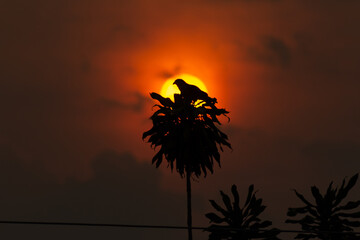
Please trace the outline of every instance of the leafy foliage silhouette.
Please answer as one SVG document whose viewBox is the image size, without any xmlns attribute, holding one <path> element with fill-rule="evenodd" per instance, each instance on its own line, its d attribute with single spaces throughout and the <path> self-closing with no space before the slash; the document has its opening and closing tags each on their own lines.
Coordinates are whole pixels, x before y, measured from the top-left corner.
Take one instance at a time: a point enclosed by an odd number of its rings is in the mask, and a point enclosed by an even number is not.
<svg viewBox="0 0 360 240">
<path fill-rule="evenodd" d="M 317 238 L 327 240 L 360 239 L 352 233 L 354 227 L 360 227 L 360 221 L 349 220 L 348 218 L 360 218 L 360 211 L 356 212 L 347 212 L 345 211 L 353 210 L 360 205 L 360 201 L 350 201 L 345 204 L 340 205 L 354 186 L 358 178 L 358 174 L 356 174 L 346 183 L 345 179 L 344 179 L 340 188 L 333 188 L 333 182 L 330 183 L 324 196 L 315 185 L 311 187 L 311 191 L 316 203 L 312 203 L 306 199 L 303 195 L 294 190 L 296 195 L 305 205 L 304 207 L 292 208 L 288 208 L 287 216 L 292 217 L 299 215 L 306 214 L 303 218 L 296 220 L 288 219 L 285 223 L 300 224 L 303 230 L 307 231 L 311 231 L 314 233 L 300 233 L 294 238 L 308 240 L 306 239 Z"/>
<path fill-rule="evenodd" d="M 219 149 L 223 152 L 223 146 L 231 148 L 227 135 L 218 129 L 215 124 L 220 124 L 218 117 L 222 115 L 227 117 L 228 111 L 222 108 L 217 108 L 215 105 L 217 102 L 215 98 L 211 98 L 204 92 L 194 85 L 190 85 L 181 79 L 177 79 L 174 83 L 179 87 L 181 94 L 174 94 L 174 102 L 169 98 L 165 98 L 157 93 L 151 93 L 150 96 L 159 102 L 155 106 L 159 108 L 151 117 L 153 127 L 149 130 L 143 133 L 143 139 L 147 138 L 153 148 L 160 147 L 159 151 L 153 156 L 152 162 L 158 168 L 165 158 L 172 171 L 175 168 L 182 178 L 186 173 L 187 191 L 188 221 L 188 239 L 192 240 L 191 194 L 191 185 L 190 178 L 193 173 L 197 178 L 203 173 L 205 178 L 209 170 L 213 174 L 213 169 L 214 159 L 220 165 L 220 156 Z"/>
<path fill-rule="evenodd" d="M 206 231 L 210 231 L 209 240 L 218 240 L 225 239 L 234 240 L 265 239 L 278 239 L 279 230 L 275 228 L 267 229 L 273 223 L 270 221 L 262 221 L 258 216 L 267 208 L 262 203 L 262 199 L 256 197 L 254 190 L 254 185 L 249 186 L 247 197 L 243 207 L 240 207 L 240 200 L 236 185 L 233 185 L 231 189 L 234 201 L 232 204 L 229 196 L 222 191 L 220 191 L 225 208 L 218 205 L 214 200 L 210 200 L 211 205 L 222 215 L 210 212 L 205 215 L 211 222 L 216 223 L 209 226 Z M 220 225 L 224 223 L 227 225 Z"/>
<path fill-rule="evenodd" d="M 149 95 L 160 103 L 156 105 L 159 109 L 150 117 L 153 123 L 153 127 L 148 131 L 143 134 L 143 139 L 149 137 L 148 141 L 155 148 L 160 146 L 160 150 L 155 155 L 152 160 L 158 168 L 165 157 L 172 171 L 175 168 L 183 178 L 185 172 L 194 173 L 198 178 L 203 171 L 205 177 L 208 171 L 213 172 L 214 159 L 220 165 L 220 156 L 219 149 L 223 151 L 222 145 L 231 148 L 226 134 L 219 130 L 215 123 L 220 124 L 218 116 L 225 115 L 229 112 L 224 109 L 217 108 L 215 104 L 203 101 L 196 103 L 196 101 L 187 102 L 179 93 L 174 95 L 174 102 L 169 98 L 165 98 L 155 92 Z"/>
</svg>

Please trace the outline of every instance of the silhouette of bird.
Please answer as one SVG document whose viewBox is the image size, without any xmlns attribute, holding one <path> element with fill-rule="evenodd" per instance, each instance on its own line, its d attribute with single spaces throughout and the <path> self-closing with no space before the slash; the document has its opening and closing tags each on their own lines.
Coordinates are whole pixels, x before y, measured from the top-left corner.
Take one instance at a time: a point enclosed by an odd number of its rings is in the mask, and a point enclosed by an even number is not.
<svg viewBox="0 0 360 240">
<path fill-rule="evenodd" d="M 208 103 L 212 104 L 217 103 L 217 100 L 218 99 L 209 97 L 207 93 L 198 88 L 197 86 L 186 83 L 183 79 L 176 79 L 173 84 L 177 85 L 181 93 L 181 94 L 185 100 L 192 101 L 202 100 Z"/>
</svg>

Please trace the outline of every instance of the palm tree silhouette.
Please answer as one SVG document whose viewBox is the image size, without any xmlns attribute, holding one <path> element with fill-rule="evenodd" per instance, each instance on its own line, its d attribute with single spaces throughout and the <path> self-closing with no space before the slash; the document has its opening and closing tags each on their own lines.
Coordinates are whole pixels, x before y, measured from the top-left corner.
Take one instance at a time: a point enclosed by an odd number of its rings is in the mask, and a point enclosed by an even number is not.
<svg viewBox="0 0 360 240">
<path fill-rule="evenodd" d="M 206 231 L 210 232 L 209 240 L 219 240 L 223 239 L 234 240 L 264 239 L 271 240 L 278 240 L 277 236 L 280 232 L 277 228 L 267 229 L 273 223 L 270 221 L 262 221 L 258 216 L 267 208 L 262 203 L 262 199 L 256 197 L 254 190 L 254 185 L 249 186 L 247 197 L 243 206 L 244 207 L 240 207 L 240 200 L 236 185 L 233 185 L 231 189 L 234 200 L 232 204 L 229 196 L 222 191 L 220 191 L 225 208 L 224 208 L 217 204 L 214 200 L 210 200 L 211 205 L 220 213 L 220 215 L 211 212 L 205 215 L 213 224 L 208 227 Z"/>
<path fill-rule="evenodd" d="M 360 205 L 360 201 L 350 201 L 345 204 L 340 205 L 354 186 L 358 178 L 358 174 L 356 174 L 346 183 L 345 179 L 344 179 L 340 188 L 333 188 L 333 182 L 330 183 L 324 196 L 315 185 L 310 188 L 316 203 L 312 203 L 306 199 L 303 195 L 294 190 L 294 191 L 297 196 L 305 205 L 304 207 L 290 208 L 288 210 L 287 216 L 294 217 L 299 214 L 306 214 L 302 219 L 294 220 L 290 219 L 286 220 L 287 223 L 300 224 L 303 230 L 314 232 L 312 233 L 300 233 L 295 238 L 304 239 L 318 238 L 326 240 L 360 239 L 352 233 L 354 227 L 360 227 L 360 221 L 349 220 L 349 218 L 360 218 L 360 211 L 356 212 L 345 212 L 353 210 Z"/>
<path fill-rule="evenodd" d="M 215 107 L 216 102 L 198 99 L 180 94 L 174 94 L 174 102 L 169 98 L 165 98 L 155 92 L 149 95 L 160 103 L 154 106 L 158 106 L 158 110 L 154 112 L 151 118 L 153 126 L 150 130 L 143 133 L 143 139 L 149 137 L 148 140 L 153 148 L 160 147 L 159 151 L 153 156 L 152 162 L 156 167 L 160 166 L 164 157 L 173 172 L 174 167 L 181 177 L 186 177 L 187 195 L 187 208 L 188 240 L 192 239 L 191 193 L 191 184 L 190 180 L 192 175 L 198 177 L 203 173 L 205 178 L 209 170 L 213 174 L 213 169 L 214 159 L 220 165 L 220 158 L 219 149 L 223 151 L 222 145 L 231 148 L 227 135 L 220 131 L 215 124 L 220 124 L 218 116 L 225 115 L 229 112 L 224 109 Z"/>
</svg>

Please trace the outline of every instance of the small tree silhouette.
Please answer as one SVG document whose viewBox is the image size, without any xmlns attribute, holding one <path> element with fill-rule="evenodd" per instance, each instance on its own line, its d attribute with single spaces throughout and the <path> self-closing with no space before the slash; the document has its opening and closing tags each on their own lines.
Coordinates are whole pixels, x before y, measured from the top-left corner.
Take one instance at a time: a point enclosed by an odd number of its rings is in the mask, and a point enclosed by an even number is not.
<svg viewBox="0 0 360 240">
<path fill-rule="evenodd" d="M 243 207 L 240 207 L 240 200 L 236 185 L 233 185 L 231 190 L 234 200 L 232 204 L 229 196 L 222 191 L 220 191 L 225 208 L 220 207 L 214 200 L 210 200 L 211 205 L 219 212 L 220 212 L 222 216 L 220 216 L 215 213 L 207 213 L 206 216 L 211 222 L 216 223 L 211 225 L 205 230 L 210 232 L 209 240 L 219 240 L 223 239 L 234 240 L 265 239 L 278 239 L 279 230 L 274 228 L 272 229 L 265 229 L 273 224 L 271 221 L 263 221 L 259 219 L 259 215 L 267 208 L 262 203 L 262 198 L 257 199 L 254 190 L 254 185 L 249 186 L 247 197 Z M 218 225 L 224 223 L 227 225 Z"/>
<path fill-rule="evenodd" d="M 213 172 L 214 159 L 220 165 L 220 156 L 218 147 L 223 151 L 222 145 L 231 148 L 227 135 L 218 129 L 215 123 L 220 124 L 218 116 L 225 115 L 229 112 L 224 109 L 220 109 L 215 106 L 216 102 L 214 98 L 203 99 L 197 99 L 189 95 L 174 94 L 174 102 L 169 98 L 165 98 L 155 92 L 149 95 L 160 103 L 156 105 L 159 109 L 150 117 L 153 123 L 153 127 L 148 131 L 143 134 L 143 139 L 149 137 L 148 141 L 154 149 L 159 146 L 160 148 L 151 161 L 157 167 L 161 166 L 164 156 L 172 171 L 175 168 L 182 178 L 186 175 L 187 188 L 188 224 L 188 232 L 189 240 L 192 239 L 191 195 L 191 186 L 190 179 L 192 174 L 198 177 L 203 173 L 205 177 L 208 171 Z M 196 90 L 197 86 L 187 85 Z"/>
<path fill-rule="evenodd" d="M 304 218 L 297 220 L 288 219 L 285 223 L 300 224 L 303 230 L 313 232 L 311 233 L 301 233 L 296 236 L 297 239 L 305 239 L 318 238 L 326 240 L 358 239 L 353 232 L 353 227 L 360 227 L 360 222 L 347 219 L 350 218 L 360 218 L 360 212 L 354 212 L 350 213 L 344 211 L 352 210 L 356 208 L 360 205 L 360 201 L 350 201 L 345 204 L 340 205 L 354 186 L 358 178 L 358 173 L 351 178 L 347 184 L 344 179 L 340 188 L 341 189 L 333 188 L 333 182 L 330 183 L 324 196 L 321 195 L 319 190 L 315 185 L 310 188 L 316 203 L 312 203 L 306 199 L 303 195 L 294 190 L 296 195 L 305 205 L 304 207 L 290 208 L 288 210 L 287 216 L 294 217 L 299 214 L 305 214 Z"/>
</svg>

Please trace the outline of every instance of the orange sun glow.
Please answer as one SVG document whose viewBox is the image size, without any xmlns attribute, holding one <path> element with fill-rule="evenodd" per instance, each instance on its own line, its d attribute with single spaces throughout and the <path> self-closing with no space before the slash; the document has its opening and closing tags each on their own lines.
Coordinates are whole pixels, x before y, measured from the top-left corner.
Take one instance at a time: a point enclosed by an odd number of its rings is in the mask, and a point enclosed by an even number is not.
<svg viewBox="0 0 360 240">
<path fill-rule="evenodd" d="M 182 79 L 189 84 L 195 85 L 201 89 L 203 91 L 207 92 L 207 89 L 204 83 L 198 78 L 192 75 L 188 74 L 181 74 L 170 78 L 171 79 L 166 80 L 161 89 L 161 90 L 160 94 L 165 97 L 168 97 L 173 100 L 174 98 L 174 94 L 177 93 L 179 94 L 180 92 L 176 85 L 173 85 L 173 82 L 177 79 Z"/>
</svg>

